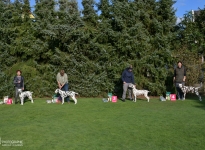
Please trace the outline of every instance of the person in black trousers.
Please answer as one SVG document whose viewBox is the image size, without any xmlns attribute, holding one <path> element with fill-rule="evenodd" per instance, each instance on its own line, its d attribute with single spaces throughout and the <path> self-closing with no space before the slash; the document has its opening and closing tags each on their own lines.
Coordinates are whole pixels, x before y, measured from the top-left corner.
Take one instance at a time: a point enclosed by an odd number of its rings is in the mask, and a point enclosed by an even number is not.
<svg viewBox="0 0 205 150">
<path fill-rule="evenodd" d="M 173 81 L 176 87 L 178 100 L 184 100 L 184 94 L 180 88 L 179 89 L 179 84 L 182 84 L 183 87 L 185 85 L 186 75 L 186 71 L 184 66 L 183 66 L 181 61 L 178 61 L 177 63 L 177 67 L 175 68 L 174 73 Z"/>
</svg>

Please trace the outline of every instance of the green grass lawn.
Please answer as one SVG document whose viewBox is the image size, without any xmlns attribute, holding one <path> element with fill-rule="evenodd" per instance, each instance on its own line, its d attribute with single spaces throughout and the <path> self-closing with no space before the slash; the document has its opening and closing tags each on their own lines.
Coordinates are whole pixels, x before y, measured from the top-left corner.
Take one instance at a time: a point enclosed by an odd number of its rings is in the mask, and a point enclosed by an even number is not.
<svg viewBox="0 0 205 150">
<path fill-rule="evenodd" d="M 115 103 L 110 102 L 104 103 L 101 98 L 78 98 L 78 104 L 71 103 L 62 105 L 60 104 L 47 104 L 45 99 L 34 99 L 34 105 L 28 101 L 22 106 L 20 104 L 16 105 L 0 105 L 0 135 L 1 141 L 12 140 L 16 140 L 23 141 L 23 146 L 4 146 L 0 145 L 0 149 L 14 149 L 37 150 L 52 150 L 50 149 L 62 150 L 66 149 L 73 150 L 150 150 L 205 150 L 205 102 L 199 102 L 195 96 L 194 99 L 190 98 L 184 101 L 171 102 L 171 101 L 162 102 L 157 99 L 151 99 L 149 103 L 144 99 L 140 99 L 135 103 L 128 100 L 124 102 L 119 101 Z"/>
</svg>

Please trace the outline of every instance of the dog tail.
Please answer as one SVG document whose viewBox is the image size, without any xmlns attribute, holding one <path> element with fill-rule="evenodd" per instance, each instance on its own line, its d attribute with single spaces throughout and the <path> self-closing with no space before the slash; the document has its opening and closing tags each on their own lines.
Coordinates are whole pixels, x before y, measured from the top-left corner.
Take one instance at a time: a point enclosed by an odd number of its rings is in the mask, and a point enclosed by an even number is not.
<svg viewBox="0 0 205 150">
<path fill-rule="evenodd" d="M 203 85 L 201 81 L 200 86 L 196 87 L 198 89 L 202 87 Z"/>
<path fill-rule="evenodd" d="M 203 86 L 202 81 L 200 84 L 200 88 Z"/>
</svg>

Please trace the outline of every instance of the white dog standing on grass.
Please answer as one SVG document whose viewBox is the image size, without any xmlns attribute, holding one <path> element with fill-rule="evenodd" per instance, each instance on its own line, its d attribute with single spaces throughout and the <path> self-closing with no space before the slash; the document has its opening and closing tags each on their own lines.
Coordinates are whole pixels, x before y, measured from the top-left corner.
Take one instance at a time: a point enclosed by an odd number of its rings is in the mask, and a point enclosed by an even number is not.
<svg viewBox="0 0 205 150">
<path fill-rule="evenodd" d="M 202 99 L 200 95 L 199 94 L 199 88 L 203 87 L 202 86 L 202 82 L 199 87 L 188 86 L 184 86 L 181 84 L 179 84 L 179 88 L 181 89 L 184 94 L 184 96 L 183 100 L 185 100 L 186 93 L 194 93 L 198 96 L 200 101 L 202 101 Z"/>
<path fill-rule="evenodd" d="M 56 94 L 59 93 L 62 99 L 62 104 L 64 104 L 64 98 L 68 96 L 70 96 L 74 101 L 76 105 L 77 103 L 77 99 L 75 98 L 75 94 L 79 94 L 73 91 L 63 91 L 60 89 L 56 89 L 55 92 Z"/>
<path fill-rule="evenodd" d="M 147 99 L 149 103 L 149 101 L 150 97 L 149 99 L 148 94 L 150 91 L 146 90 L 137 90 L 135 86 L 136 85 L 130 84 L 129 87 L 133 89 L 132 90 L 134 96 L 134 100 L 132 101 L 136 102 L 137 98 L 137 96 L 142 95 L 144 95 Z"/>
<path fill-rule="evenodd" d="M 33 103 L 32 93 L 34 92 L 28 91 L 24 91 L 23 93 L 22 89 L 18 89 L 19 97 L 21 101 L 21 105 L 23 105 L 24 101 L 24 98 L 27 97 L 31 100 L 31 103 Z"/>
</svg>

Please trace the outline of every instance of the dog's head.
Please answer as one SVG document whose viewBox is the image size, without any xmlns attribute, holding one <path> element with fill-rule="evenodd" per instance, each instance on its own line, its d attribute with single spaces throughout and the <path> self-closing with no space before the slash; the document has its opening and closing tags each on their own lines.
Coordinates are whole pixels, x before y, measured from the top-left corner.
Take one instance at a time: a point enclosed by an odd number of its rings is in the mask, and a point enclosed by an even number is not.
<svg viewBox="0 0 205 150">
<path fill-rule="evenodd" d="M 18 89 L 18 93 L 22 93 L 22 89 Z"/>
<path fill-rule="evenodd" d="M 59 91 L 59 89 L 57 89 L 56 88 L 55 93 L 58 93 Z"/>
<path fill-rule="evenodd" d="M 182 88 L 182 84 L 179 84 L 179 87 Z"/>
<path fill-rule="evenodd" d="M 129 84 L 130 89 L 131 88 L 135 88 L 135 85 L 133 84 Z"/>
</svg>

